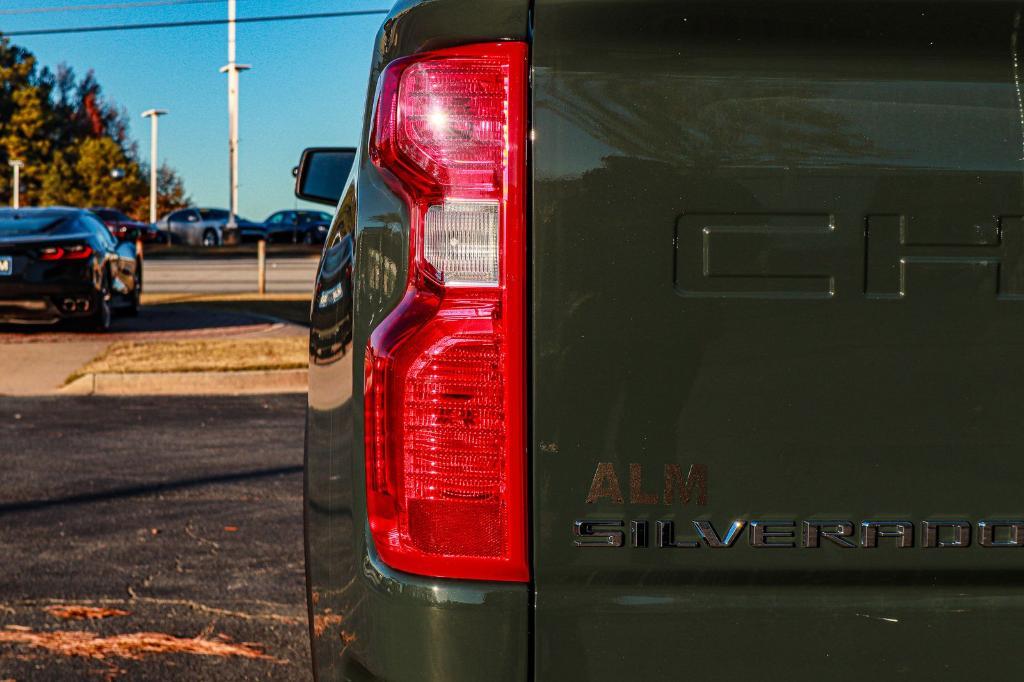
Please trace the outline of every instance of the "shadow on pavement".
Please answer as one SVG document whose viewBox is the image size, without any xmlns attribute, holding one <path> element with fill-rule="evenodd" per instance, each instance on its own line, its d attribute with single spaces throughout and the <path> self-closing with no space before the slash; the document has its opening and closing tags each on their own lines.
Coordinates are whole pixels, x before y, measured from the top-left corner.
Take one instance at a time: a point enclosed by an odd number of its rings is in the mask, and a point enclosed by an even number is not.
<svg viewBox="0 0 1024 682">
<path fill-rule="evenodd" d="M 116 340 L 140 338 L 177 338 L 183 336 L 203 336 L 215 332 L 219 335 L 223 334 L 248 333 L 270 328 L 276 324 L 275 316 L 241 310 L 232 310 L 206 305 L 169 304 L 161 305 L 143 306 L 137 317 L 115 317 L 108 332 L 95 332 L 81 331 L 66 323 L 51 325 L 0 325 L 0 343 L 25 342 L 95 340 Z M 247 303 L 247 307 L 252 310 L 253 306 Z"/>
<path fill-rule="evenodd" d="M 131 486 L 96 492 L 72 495 L 51 499 L 33 500 L 0 504 L 0 515 L 19 512 L 31 511 L 53 507 L 78 505 L 144 495 L 155 494 L 210 485 L 222 484 L 301 473 L 303 466 L 286 466 L 258 470 L 208 476 L 157 483 Z"/>
</svg>

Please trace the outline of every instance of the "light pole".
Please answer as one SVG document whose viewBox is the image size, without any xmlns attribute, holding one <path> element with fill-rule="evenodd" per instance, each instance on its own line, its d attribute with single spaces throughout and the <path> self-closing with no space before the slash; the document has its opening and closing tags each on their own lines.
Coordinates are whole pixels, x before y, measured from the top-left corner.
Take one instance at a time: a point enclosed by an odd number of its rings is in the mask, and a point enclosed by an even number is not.
<svg viewBox="0 0 1024 682">
<path fill-rule="evenodd" d="M 250 69 L 250 65 L 236 63 L 236 0 L 228 0 L 228 64 L 220 69 L 220 73 L 227 73 L 228 77 L 229 142 L 229 198 L 230 208 L 227 226 L 233 228 L 237 227 L 236 218 L 238 207 L 238 110 L 239 72 Z"/>
<path fill-rule="evenodd" d="M 155 224 L 157 220 L 158 178 L 158 120 L 159 116 L 168 114 L 167 110 L 155 109 L 151 109 L 142 113 L 142 117 L 151 119 L 150 181 L 150 223 Z"/>
<path fill-rule="evenodd" d="M 24 165 L 24 161 L 11 159 L 9 163 L 13 170 L 13 179 L 12 208 L 16 209 L 20 208 L 20 172 Z"/>
</svg>

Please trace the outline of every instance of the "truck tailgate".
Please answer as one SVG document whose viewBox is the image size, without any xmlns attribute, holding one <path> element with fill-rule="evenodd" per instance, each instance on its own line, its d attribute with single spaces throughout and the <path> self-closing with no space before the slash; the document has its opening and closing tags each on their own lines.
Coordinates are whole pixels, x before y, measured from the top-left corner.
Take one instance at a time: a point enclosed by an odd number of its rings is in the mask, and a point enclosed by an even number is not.
<svg viewBox="0 0 1024 682">
<path fill-rule="evenodd" d="M 1024 632 L 1024 422 L 1021 399 L 1024 376 L 1024 123 L 1019 4 L 986 2 L 604 2 L 600 0 L 535 0 L 533 63 L 532 491 L 535 592 L 535 666 L 538 679 L 799 679 L 863 680 L 869 676 L 964 679 L 982 659 L 991 679 L 1019 679 L 1014 651 Z"/>
</svg>

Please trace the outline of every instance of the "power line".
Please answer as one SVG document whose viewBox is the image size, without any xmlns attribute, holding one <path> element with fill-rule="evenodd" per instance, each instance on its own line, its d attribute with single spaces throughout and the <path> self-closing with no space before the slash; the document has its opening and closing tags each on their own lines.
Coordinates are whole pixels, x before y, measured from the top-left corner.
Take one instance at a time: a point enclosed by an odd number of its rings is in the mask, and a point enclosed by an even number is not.
<svg viewBox="0 0 1024 682">
<path fill-rule="evenodd" d="M 35 7 L 8 9 L 0 9 L 0 15 L 24 15 L 60 12 L 112 10 L 182 5 L 207 4 L 221 4 L 226 0 L 144 0 L 140 1 L 93 4 L 57 6 L 45 7 Z"/>
<path fill-rule="evenodd" d="M 229 23 L 227 19 L 211 19 L 170 22 L 161 22 L 126 24 L 26 30 L 0 33 L 0 35 L 11 37 L 100 32 L 188 27 L 222 25 Z M 280 15 L 241 18 L 235 19 L 236 23 L 260 23 L 295 20 L 347 17 L 381 14 L 386 14 L 391 10 L 385 9 L 366 10 Z"/>
</svg>

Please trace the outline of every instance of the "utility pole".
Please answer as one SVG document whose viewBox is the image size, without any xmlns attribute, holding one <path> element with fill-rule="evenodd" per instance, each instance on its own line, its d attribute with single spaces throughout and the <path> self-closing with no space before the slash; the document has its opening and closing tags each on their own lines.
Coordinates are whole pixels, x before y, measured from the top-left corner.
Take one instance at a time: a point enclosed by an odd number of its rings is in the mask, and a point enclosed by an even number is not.
<svg viewBox="0 0 1024 682">
<path fill-rule="evenodd" d="M 20 208 L 20 172 L 24 165 L 24 161 L 11 159 L 9 163 L 13 170 L 13 179 L 12 208 L 16 209 Z"/>
<path fill-rule="evenodd" d="M 157 109 L 151 109 L 142 113 L 142 117 L 151 119 L 151 138 L 150 161 L 150 207 L 149 222 L 154 225 L 158 220 L 157 212 L 158 184 L 158 120 L 159 116 L 168 114 L 167 110 Z"/>
<path fill-rule="evenodd" d="M 220 69 L 220 73 L 227 73 L 228 77 L 229 144 L 229 183 L 230 187 L 228 227 L 237 227 L 236 218 L 238 207 L 238 114 L 239 72 L 250 69 L 250 65 L 236 63 L 236 0 L 228 0 L 228 64 Z"/>
</svg>

